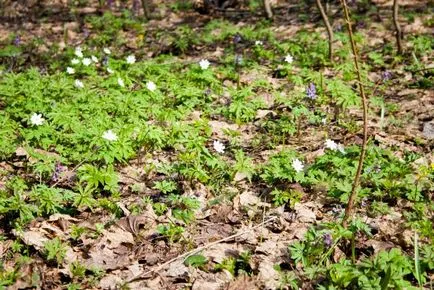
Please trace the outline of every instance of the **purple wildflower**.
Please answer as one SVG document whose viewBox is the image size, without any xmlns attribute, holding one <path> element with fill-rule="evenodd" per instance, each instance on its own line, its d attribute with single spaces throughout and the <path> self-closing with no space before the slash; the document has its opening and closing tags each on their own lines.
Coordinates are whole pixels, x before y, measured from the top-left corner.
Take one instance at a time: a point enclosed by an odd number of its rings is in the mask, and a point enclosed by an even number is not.
<svg viewBox="0 0 434 290">
<path fill-rule="evenodd" d="M 14 39 L 13 43 L 15 46 L 19 46 L 21 42 L 21 39 L 19 35 L 17 35 Z"/>
<path fill-rule="evenodd" d="M 335 217 L 339 216 L 343 213 L 343 209 L 341 205 L 339 204 L 336 205 L 331 208 L 331 212 Z"/>
<path fill-rule="evenodd" d="M 109 62 L 108 57 L 106 56 L 104 56 L 102 60 L 102 64 L 105 66 L 108 66 Z"/>
<path fill-rule="evenodd" d="M 62 163 L 58 162 L 57 162 L 55 166 L 55 169 L 53 173 L 52 178 L 51 178 L 53 182 L 58 182 L 60 180 L 61 174 L 67 170 L 67 167 L 60 164 Z"/>
<path fill-rule="evenodd" d="M 89 30 L 86 28 L 83 29 L 83 34 L 84 38 L 88 38 L 90 34 Z"/>
<path fill-rule="evenodd" d="M 323 242 L 326 247 L 329 248 L 331 247 L 333 242 L 332 235 L 329 233 L 324 233 L 323 236 Z"/>
<path fill-rule="evenodd" d="M 359 21 L 356 26 L 358 28 L 356 29 L 361 29 L 366 28 L 366 22 L 362 21 Z"/>
<path fill-rule="evenodd" d="M 234 37 L 233 39 L 233 43 L 236 44 L 240 43 L 242 40 L 242 39 L 241 35 L 237 33 Z"/>
<path fill-rule="evenodd" d="M 316 87 L 314 83 L 310 83 L 306 90 L 307 99 L 308 98 L 312 100 L 315 100 L 317 98 L 316 91 Z"/>
<path fill-rule="evenodd" d="M 107 0 L 107 6 L 110 8 L 112 8 L 113 4 L 114 1 L 112 0 Z"/>
<path fill-rule="evenodd" d="M 390 71 L 384 71 L 382 74 L 382 78 L 384 82 L 385 82 L 391 79 L 392 77 L 392 75 Z"/>
</svg>

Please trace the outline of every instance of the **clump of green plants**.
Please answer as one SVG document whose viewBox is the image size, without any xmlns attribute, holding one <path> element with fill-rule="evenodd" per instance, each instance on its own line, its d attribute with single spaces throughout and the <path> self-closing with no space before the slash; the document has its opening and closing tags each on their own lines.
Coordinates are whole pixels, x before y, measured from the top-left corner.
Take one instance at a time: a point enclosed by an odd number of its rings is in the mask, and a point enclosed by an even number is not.
<svg viewBox="0 0 434 290">
<path fill-rule="evenodd" d="M 226 258 L 220 263 L 215 265 L 215 270 L 218 271 L 226 270 L 227 271 L 234 277 L 244 274 L 245 275 L 249 275 L 249 276 L 253 274 L 253 270 L 251 266 L 250 267 L 250 262 L 251 254 L 248 252 L 244 252 L 237 255 L 239 256 Z"/>
</svg>

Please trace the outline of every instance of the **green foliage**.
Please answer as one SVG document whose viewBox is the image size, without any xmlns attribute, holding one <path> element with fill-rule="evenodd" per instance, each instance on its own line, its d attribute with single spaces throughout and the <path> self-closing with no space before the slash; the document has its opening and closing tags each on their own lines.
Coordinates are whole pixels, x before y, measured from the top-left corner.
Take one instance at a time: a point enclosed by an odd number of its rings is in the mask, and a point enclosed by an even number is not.
<svg viewBox="0 0 434 290">
<path fill-rule="evenodd" d="M 194 211 L 200 207 L 200 205 L 199 201 L 195 198 L 188 197 L 172 194 L 168 196 L 167 200 L 169 205 L 173 208 L 172 211 L 174 217 L 187 223 L 192 221 L 193 219 L 194 221 Z"/>
<path fill-rule="evenodd" d="M 159 181 L 155 182 L 155 184 L 153 188 L 158 190 L 165 194 L 167 194 L 173 192 L 177 189 L 177 186 L 175 182 L 166 180 L 162 180 L 164 181 Z"/>
<path fill-rule="evenodd" d="M 389 151 L 370 145 L 368 148 L 364 169 L 362 176 L 362 185 L 363 189 L 360 193 L 359 198 L 368 197 L 378 199 L 395 200 L 400 197 L 415 201 L 423 199 L 423 193 L 424 188 L 418 187 L 415 181 L 412 168 L 409 164 L 399 160 Z M 333 197 L 338 198 L 345 203 L 351 190 L 352 179 L 356 170 L 357 160 L 359 152 L 359 148 L 353 146 L 345 149 L 345 155 L 338 151 L 329 151 L 324 155 L 317 159 L 314 164 L 310 167 L 306 179 L 306 184 L 326 184 L 328 187 L 328 192 Z"/>
<path fill-rule="evenodd" d="M 215 270 L 218 271 L 225 270 L 232 274 L 232 276 L 236 276 L 244 274 L 249 276 L 253 274 L 253 271 L 250 265 L 250 261 L 251 255 L 249 252 L 242 252 L 244 253 L 240 253 L 237 257 L 230 257 L 226 258 L 220 263 L 215 265 Z"/>
<path fill-rule="evenodd" d="M 104 168 L 98 168 L 89 164 L 87 164 L 80 167 L 78 171 L 81 182 L 86 183 L 86 188 L 89 190 L 94 190 L 100 187 L 101 188 L 108 191 L 112 193 L 116 192 L 118 189 L 118 178 L 116 173 L 114 170 L 113 166 L 108 166 Z"/>
<path fill-rule="evenodd" d="M 169 225 L 158 225 L 157 230 L 159 234 L 167 238 L 170 243 L 173 243 L 180 240 L 184 231 L 184 227 L 178 226 L 172 223 L 167 224 Z"/>
<path fill-rule="evenodd" d="M 270 193 L 273 197 L 273 201 L 276 206 L 280 206 L 286 204 L 291 208 L 293 208 L 295 204 L 299 202 L 300 201 L 302 197 L 302 193 L 300 191 L 294 190 L 285 191 L 277 189 L 275 189 Z"/>
<path fill-rule="evenodd" d="M 144 212 L 143 204 L 150 205 L 158 216 L 166 215 L 170 222 L 158 226 L 157 232 L 171 243 L 189 242 L 183 232 L 194 228 L 196 212 L 204 207 L 203 201 L 183 193 L 188 189 L 209 191 L 216 198 L 207 205 L 231 198 L 247 185 L 261 191 L 260 198 L 272 198 L 274 205 L 290 208 L 303 199 L 315 198 L 317 188 L 334 202 L 347 203 L 360 153 L 360 147 L 351 143 L 360 132 L 360 126 L 353 109 L 360 104 L 347 34 L 343 32 L 335 32 L 335 60 L 331 64 L 327 58 L 328 43 L 321 33 L 304 28 L 284 38 L 268 21 L 236 25 L 228 17 L 208 21 L 204 26 L 178 25 L 169 31 L 164 27 L 148 27 L 126 10 L 85 17 L 83 26 L 92 31 L 81 45 L 85 58 L 93 56 L 99 61 L 87 66 L 70 62 L 75 56 L 74 47 L 46 46 L 45 40 L 40 37 L 21 45 L 11 45 L 16 35 L 12 34 L 1 46 L 0 85 L 0 215 L 7 230 L 0 239 L 9 241 L 9 226 L 18 231 L 34 219 L 60 213 L 78 217 L 84 210 L 120 218 L 123 214 L 117 202 L 126 195 L 135 196 L 142 202 L 127 205 L 133 213 Z M 415 243 L 415 262 L 395 248 L 372 256 L 356 247 L 359 241 L 370 236 L 370 227 L 357 219 L 346 229 L 334 223 L 318 225 L 307 232 L 305 239 L 290 245 L 290 265 L 275 266 L 281 275 L 281 288 L 297 289 L 314 280 L 319 289 L 412 289 L 417 284 L 425 286 L 434 268 L 434 250 L 430 243 L 434 236 L 432 227 L 434 166 L 422 162 L 424 154 L 397 150 L 372 143 L 368 147 L 357 203 L 362 203 L 369 217 L 377 217 L 394 212 L 404 203 L 402 227 L 413 229 L 421 239 Z M 390 86 L 431 88 L 431 73 L 425 65 L 432 52 L 432 36 L 415 34 L 406 39 L 406 55 L 395 55 L 393 43 L 374 50 L 360 29 L 354 37 L 367 64 L 361 65 L 363 83 L 370 97 L 370 113 L 380 115 L 380 131 L 404 127 L 413 116 L 398 116 L 399 107 L 390 97 Z M 0 263 L 0 288 L 10 286 L 20 279 L 20 270 L 32 249 L 19 240 L 13 240 Z M 105 272 L 74 262 L 69 267 L 71 279 L 57 286 L 69 289 L 92 288 Z M 249 252 L 224 259 L 214 270 L 226 270 L 234 276 L 242 274 L 254 275 Z M 43 254 L 51 266 L 62 265 L 68 244 L 56 237 L 44 245 Z M 86 238 L 99 238 L 107 224 L 97 223 L 94 231 L 72 224 L 69 234 L 70 241 L 76 245 Z M 321 139 L 341 137 L 346 146 L 344 151 L 328 150 L 314 158 L 308 153 L 321 152 Z M 199 253 L 184 260 L 186 265 L 209 271 L 207 259 Z M 372 83 L 378 70 L 393 70 L 393 79 Z M 405 72 L 412 71 L 413 84 L 401 85 L 401 65 Z M 173 11 L 189 9 L 190 1 L 177 1 L 169 5 Z M 209 68 L 203 70 L 195 60 L 208 57 L 211 64 Z M 217 140 L 227 145 L 224 153 L 216 152 L 212 144 Z M 308 99 L 306 89 L 312 83 L 316 88 L 316 96 Z M 32 123 L 32 114 L 41 114 L 44 120 L 40 125 Z M 295 159 L 302 161 L 304 168 L 297 173 L 292 164 Z M 129 177 L 126 164 L 133 166 L 141 174 Z M 260 1 L 248 1 L 249 10 L 258 9 Z M 290 9 L 310 8 L 308 1 L 300 3 Z M 117 136 L 112 140 L 102 137 L 109 129 Z M 337 246 L 346 256 L 335 262 Z M 125 56 L 135 54 L 137 62 L 127 63 Z M 310 21 L 312 15 L 300 14 L 299 21 Z M 58 172 L 70 174 L 64 180 L 55 179 Z M 47 67 L 47 71 L 26 67 L 35 64 Z M 283 59 L 289 54 L 295 59 L 290 65 Z M 243 56 L 242 64 L 235 65 L 235 56 Z M 406 18 L 415 19 L 415 12 L 408 10 Z M 67 65 L 74 68 L 75 74 L 65 73 Z M 158 87 L 151 91 L 147 85 L 150 80 Z M 314 141 L 303 144 L 312 131 Z M 85 7 L 87 1 L 79 1 L 73 6 Z M 234 35 L 241 35 L 241 42 L 234 44 Z M 65 44 L 70 31 L 64 26 Z M 75 85 L 76 79 L 83 82 L 83 89 Z M 366 15 L 357 15 L 358 21 L 365 21 Z M 124 181 L 130 179 L 137 181 L 133 186 Z M 366 7 L 368 1 L 362 1 L 357 7 Z M 149 185 L 155 194 L 148 195 Z M 110 47 L 113 53 L 101 50 Z M 304 194 L 296 188 L 302 185 Z"/>
<path fill-rule="evenodd" d="M 61 264 L 64 260 L 67 249 L 65 244 L 60 240 L 61 239 L 57 237 L 44 243 L 44 252 L 46 257 L 48 261 L 52 261 L 58 263 L 56 264 Z"/>
<path fill-rule="evenodd" d="M 298 155 L 295 151 L 291 150 L 283 150 L 278 153 L 272 156 L 269 161 L 262 169 L 261 178 L 266 182 L 270 184 L 277 184 L 283 182 L 302 182 L 305 177 L 304 172 L 296 172 L 292 166 L 292 162 Z"/>
<path fill-rule="evenodd" d="M 191 266 L 197 268 L 202 268 L 206 265 L 208 261 L 206 257 L 202 255 L 198 254 L 194 255 L 192 255 L 187 257 L 184 261 L 184 264 L 188 266 Z"/>
<path fill-rule="evenodd" d="M 251 181 L 253 176 L 255 172 L 255 167 L 253 161 L 253 159 L 245 155 L 245 153 L 241 150 L 237 150 L 235 153 L 235 158 L 236 162 L 233 167 L 234 174 L 234 178 L 237 174 L 241 174 L 246 176 L 249 181 Z"/>
</svg>

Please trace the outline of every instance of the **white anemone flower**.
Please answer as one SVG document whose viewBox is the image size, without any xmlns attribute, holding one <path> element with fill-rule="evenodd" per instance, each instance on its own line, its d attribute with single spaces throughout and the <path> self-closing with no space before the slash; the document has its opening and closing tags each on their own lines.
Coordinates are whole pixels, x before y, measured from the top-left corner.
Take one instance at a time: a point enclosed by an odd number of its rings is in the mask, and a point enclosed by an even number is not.
<svg viewBox="0 0 434 290">
<path fill-rule="evenodd" d="M 203 70 L 205 70 L 209 68 L 210 64 L 210 62 L 206 59 L 202 59 L 199 63 L 200 68 Z"/>
<path fill-rule="evenodd" d="M 216 152 L 223 154 L 225 149 L 225 148 L 224 144 L 219 141 L 214 141 L 213 144 L 213 146 Z"/>
<path fill-rule="evenodd" d="M 345 153 L 344 145 L 343 145 L 339 143 L 334 142 L 333 140 L 327 139 L 325 143 L 325 147 L 328 149 L 335 151 L 340 151 L 341 153 Z"/>
<path fill-rule="evenodd" d="M 255 45 L 258 46 L 262 46 L 263 44 L 263 42 L 259 40 L 257 40 L 256 42 L 255 40 Z"/>
<path fill-rule="evenodd" d="M 45 120 L 42 116 L 42 114 L 39 114 L 35 113 L 31 116 L 30 121 L 30 123 L 35 126 L 39 126 L 43 124 Z"/>
<path fill-rule="evenodd" d="M 75 87 L 80 88 L 84 88 L 84 86 L 83 82 L 77 79 L 74 83 Z"/>
<path fill-rule="evenodd" d="M 146 85 L 147 89 L 151 91 L 152 92 L 154 92 L 157 88 L 155 83 L 151 81 L 148 81 Z"/>
<path fill-rule="evenodd" d="M 285 56 L 285 62 L 288 62 L 286 63 L 291 64 L 292 63 L 294 59 L 293 60 L 293 56 L 292 56 L 289 54 Z"/>
<path fill-rule="evenodd" d="M 125 87 L 125 84 L 122 78 L 118 78 L 117 83 L 118 81 L 119 86 L 124 87 Z"/>
<path fill-rule="evenodd" d="M 74 68 L 68 67 L 67 66 L 66 71 L 68 74 L 74 74 L 75 72 Z"/>
<path fill-rule="evenodd" d="M 112 54 L 111 53 L 110 49 L 108 48 L 103 48 L 103 52 L 108 55 Z"/>
<path fill-rule="evenodd" d="M 126 58 L 126 62 L 129 64 L 134 64 L 136 61 L 136 59 L 134 55 L 130 55 Z"/>
<path fill-rule="evenodd" d="M 111 68 L 107 67 L 107 71 L 109 74 L 113 74 L 114 72 Z"/>
<path fill-rule="evenodd" d="M 83 58 L 83 55 L 81 47 L 76 47 L 75 50 L 74 54 L 78 57 L 81 58 Z"/>
<path fill-rule="evenodd" d="M 91 58 L 91 59 L 94 63 L 98 63 L 98 58 L 96 56 L 92 55 Z"/>
<path fill-rule="evenodd" d="M 303 171 L 304 167 L 303 162 L 298 159 L 293 159 L 292 164 L 293 169 L 298 173 L 299 172 Z"/>
<path fill-rule="evenodd" d="M 110 141 L 116 141 L 118 138 L 116 134 L 112 130 L 108 130 L 103 133 L 102 138 L 107 140 Z"/>
<path fill-rule="evenodd" d="M 328 139 L 326 139 L 325 143 L 325 147 L 328 149 L 333 150 L 337 150 L 338 148 L 338 144 L 332 140 Z"/>
<path fill-rule="evenodd" d="M 75 58 L 71 60 L 71 64 L 75 65 L 80 63 L 80 60 L 76 58 Z"/>
<path fill-rule="evenodd" d="M 82 61 L 83 65 L 88 66 L 92 63 L 92 60 L 89 58 L 83 58 Z"/>
</svg>

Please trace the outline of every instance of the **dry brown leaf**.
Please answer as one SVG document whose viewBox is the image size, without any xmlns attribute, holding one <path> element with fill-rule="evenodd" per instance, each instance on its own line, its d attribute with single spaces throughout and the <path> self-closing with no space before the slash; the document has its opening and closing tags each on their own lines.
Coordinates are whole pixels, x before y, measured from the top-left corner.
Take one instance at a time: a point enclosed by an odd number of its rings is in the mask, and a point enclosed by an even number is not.
<svg viewBox="0 0 434 290">
<path fill-rule="evenodd" d="M 314 212 L 308 207 L 304 204 L 300 203 L 296 203 L 294 207 L 294 209 L 297 215 L 297 219 L 299 222 L 306 223 L 312 223 L 316 221 L 316 216 Z"/>
<path fill-rule="evenodd" d="M 44 248 L 44 244 L 50 240 L 40 231 L 32 230 L 31 230 L 23 232 L 18 232 L 20 231 L 13 230 L 13 234 L 21 239 L 25 244 L 29 246 L 33 246 L 38 251 L 43 249 Z"/>
<path fill-rule="evenodd" d="M 165 272 L 165 276 L 166 276 L 178 279 L 182 278 L 183 279 L 187 278 L 189 273 L 189 270 L 187 266 L 185 266 L 182 259 L 180 259 L 170 264 L 168 268 Z"/>
<path fill-rule="evenodd" d="M 260 281 L 264 283 L 264 287 L 260 289 L 276 289 L 279 287 L 280 283 L 280 275 L 274 268 L 274 264 L 271 260 L 266 257 L 262 257 L 261 256 L 262 260 L 260 263 L 258 268 L 259 272 L 258 277 Z"/>
</svg>

